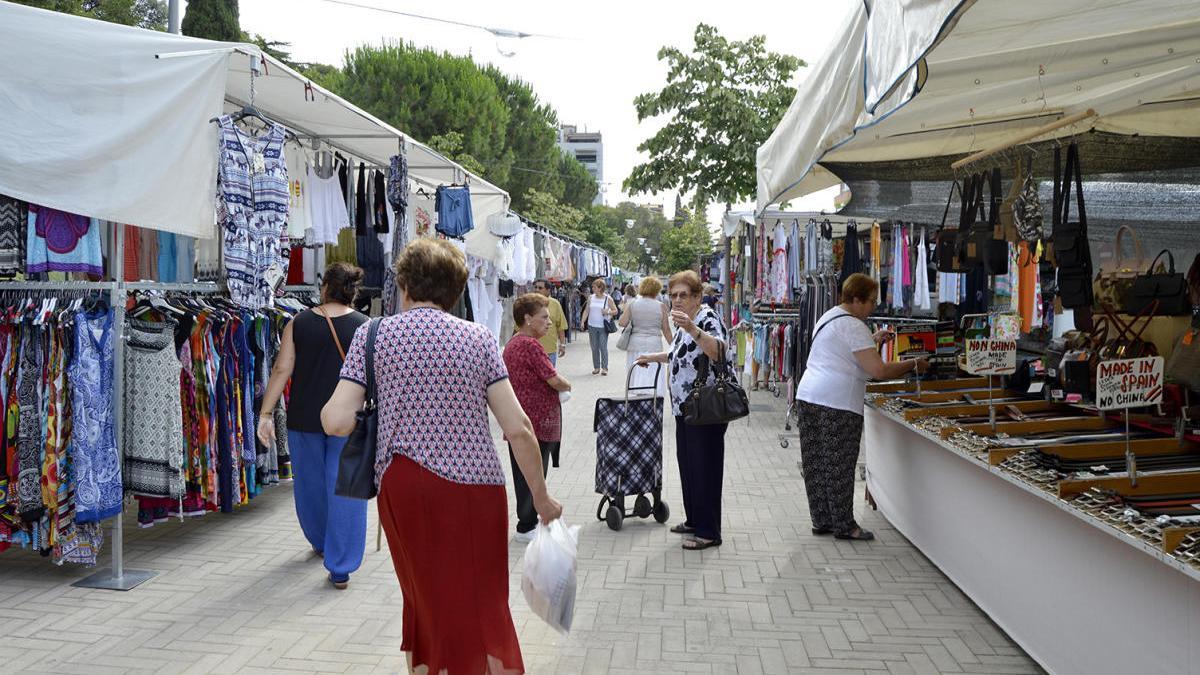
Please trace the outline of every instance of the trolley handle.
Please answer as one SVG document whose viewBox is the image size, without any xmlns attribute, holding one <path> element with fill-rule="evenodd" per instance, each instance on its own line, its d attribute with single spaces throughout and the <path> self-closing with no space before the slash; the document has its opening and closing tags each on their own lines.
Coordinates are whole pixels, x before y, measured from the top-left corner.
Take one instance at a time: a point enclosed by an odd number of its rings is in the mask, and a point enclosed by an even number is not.
<svg viewBox="0 0 1200 675">
<path fill-rule="evenodd" d="M 632 376 L 636 369 L 642 367 L 636 364 L 628 370 L 625 386 L 625 402 L 629 402 L 629 392 L 635 390 L 657 390 L 658 384 L 658 379 L 661 374 L 662 367 L 662 363 L 656 363 L 656 373 L 653 385 L 640 386 L 636 387 L 631 387 Z"/>
</svg>

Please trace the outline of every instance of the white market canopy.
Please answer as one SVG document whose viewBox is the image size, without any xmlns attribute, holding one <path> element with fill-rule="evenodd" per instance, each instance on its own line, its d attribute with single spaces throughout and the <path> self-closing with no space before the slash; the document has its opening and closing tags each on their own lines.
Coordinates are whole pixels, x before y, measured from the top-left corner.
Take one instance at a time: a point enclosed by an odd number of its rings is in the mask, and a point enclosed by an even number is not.
<svg viewBox="0 0 1200 675">
<path fill-rule="evenodd" d="M 135 28 L 0 1 L 0 172 L 0 194 L 96 218 L 205 238 L 215 236 L 214 213 L 217 131 L 210 119 L 250 101 L 250 65 L 264 58 L 255 45 L 221 43 Z M 286 126 L 311 145 L 312 136 L 366 163 L 385 166 L 405 142 L 411 180 L 431 187 L 468 180 L 476 228 L 468 236 L 468 252 L 490 260 L 495 254 L 495 239 L 484 226 L 490 214 L 507 211 L 508 194 L 375 117 L 314 84 L 268 55 L 264 71 L 255 80 L 254 106 L 266 116 Z"/>
<path fill-rule="evenodd" d="M 886 162 L 956 156 L 993 147 L 1062 118 L 1092 110 L 1098 115 L 1039 138 L 1067 137 L 1090 129 L 1129 136 L 1200 137 L 1200 2 L 1186 0 L 879 0 L 854 5 L 825 56 L 808 70 L 789 109 L 769 140 L 757 150 L 757 210 L 836 185 L 842 181 L 822 164 Z"/>
</svg>

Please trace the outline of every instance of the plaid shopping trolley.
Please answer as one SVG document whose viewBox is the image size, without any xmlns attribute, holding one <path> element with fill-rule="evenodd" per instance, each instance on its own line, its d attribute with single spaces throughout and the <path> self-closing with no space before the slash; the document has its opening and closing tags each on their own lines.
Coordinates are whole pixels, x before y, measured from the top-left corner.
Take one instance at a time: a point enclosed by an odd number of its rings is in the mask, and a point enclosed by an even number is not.
<svg viewBox="0 0 1200 675">
<path fill-rule="evenodd" d="M 669 519 L 669 507 L 661 499 L 662 477 L 663 398 L 657 394 L 657 386 L 630 387 L 633 369 L 627 375 L 625 391 L 623 398 L 601 398 L 596 401 L 594 416 L 594 429 L 597 435 L 597 453 L 595 491 L 602 496 L 597 512 L 597 519 L 606 521 L 611 530 L 621 530 L 623 519 L 632 515 L 643 519 L 653 515 L 657 522 L 664 523 Z M 626 496 L 636 496 L 632 512 L 626 510 L 625 501 Z M 650 394 L 630 395 L 632 391 L 650 389 Z M 655 383 L 662 374 L 661 364 L 657 364 Z"/>
</svg>

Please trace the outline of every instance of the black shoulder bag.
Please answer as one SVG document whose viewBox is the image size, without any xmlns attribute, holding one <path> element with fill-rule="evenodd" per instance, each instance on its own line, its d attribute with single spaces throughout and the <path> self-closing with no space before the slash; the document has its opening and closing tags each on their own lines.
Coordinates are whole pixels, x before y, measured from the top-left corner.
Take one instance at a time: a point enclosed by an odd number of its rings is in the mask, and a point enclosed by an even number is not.
<svg viewBox="0 0 1200 675">
<path fill-rule="evenodd" d="M 1077 145 L 1072 144 L 1068 149 L 1063 180 L 1059 190 L 1060 211 L 1056 214 L 1055 226 L 1052 234 L 1055 261 L 1058 266 L 1058 295 L 1064 308 L 1071 309 L 1086 307 L 1090 308 L 1094 303 L 1092 264 L 1087 233 L 1087 222 L 1082 187 L 1082 176 Z M 1078 222 L 1070 222 L 1071 190 L 1073 182 L 1078 204 Z"/>
<path fill-rule="evenodd" d="M 356 424 L 340 454 L 334 492 L 339 496 L 357 499 L 369 500 L 377 495 L 375 468 L 377 453 L 377 416 L 375 376 L 373 360 L 375 341 L 380 319 L 373 319 L 370 323 L 365 349 L 365 367 L 366 387 L 365 404 L 362 410 L 356 412 Z"/>
<path fill-rule="evenodd" d="M 956 252 L 957 237 L 959 232 L 957 228 L 947 228 L 946 224 L 950 207 L 956 192 L 959 193 L 960 203 L 965 201 L 965 197 L 959 189 L 958 181 L 954 179 L 944 212 L 941 225 L 935 237 L 935 246 L 934 259 L 939 272 L 948 273 L 960 272 Z"/>
<path fill-rule="evenodd" d="M 1164 249 L 1156 257 L 1145 274 L 1139 274 L 1133 281 L 1130 300 L 1127 304 L 1126 314 L 1139 314 L 1154 301 L 1158 301 L 1158 315 L 1167 316 L 1188 316 L 1191 312 L 1188 284 L 1184 274 L 1176 272 L 1173 254 L 1169 249 Z M 1161 273 L 1156 271 L 1157 262 L 1165 253 L 1168 257 L 1170 267 Z"/>
<path fill-rule="evenodd" d="M 725 424 L 749 415 L 748 395 L 732 375 L 726 356 L 726 349 L 723 342 L 717 364 L 716 377 L 712 383 L 708 382 L 710 358 L 702 353 L 698 360 L 697 377 L 687 398 L 680 405 L 686 424 L 694 426 Z"/>
</svg>

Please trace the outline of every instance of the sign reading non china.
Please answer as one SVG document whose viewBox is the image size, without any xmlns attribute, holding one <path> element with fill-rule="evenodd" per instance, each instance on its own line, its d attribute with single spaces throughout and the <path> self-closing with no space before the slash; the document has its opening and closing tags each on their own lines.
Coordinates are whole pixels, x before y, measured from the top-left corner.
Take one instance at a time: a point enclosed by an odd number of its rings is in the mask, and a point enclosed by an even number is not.
<svg viewBox="0 0 1200 675">
<path fill-rule="evenodd" d="M 1155 405 L 1163 401 L 1163 385 L 1164 359 L 1160 356 L 1133 359 L 1105 361 L 1098 363 L 1096 401 L 1097 407 L 1102 410 L 1134 408 Z"/>
<path fill-rule="evenodd" d="M 1013 374 L 1016 369 L 1016 356 L 1017 346 L 1015 340 L 992 339 L 969 339 L 966 343 L 966 372 L 977 375 L 990 375 Z"/>
</svg>

